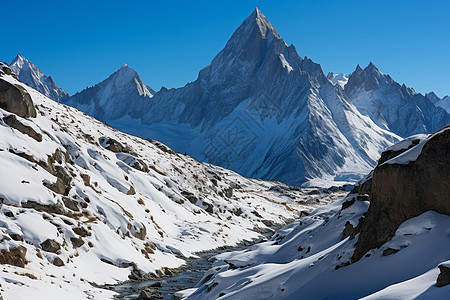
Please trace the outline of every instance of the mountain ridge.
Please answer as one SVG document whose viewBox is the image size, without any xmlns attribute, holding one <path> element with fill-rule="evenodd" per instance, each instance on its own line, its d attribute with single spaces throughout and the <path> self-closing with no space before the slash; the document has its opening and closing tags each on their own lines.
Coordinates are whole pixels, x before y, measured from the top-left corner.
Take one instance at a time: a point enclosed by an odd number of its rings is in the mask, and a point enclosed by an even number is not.
<svg viewBox="0 0 450 300">
<path fill-rule="evenodd" d="M 55 101 L 59 101 L 64 98 L 68 96 L 68 93 L 63 90 L 64 89 L 58 87 L 51 76 L 47 76 L 35 65 L 19 53 L 13 60 L 10 64 L 10 67 L 13 73 L 15 73 L 21 81 L 25 83 L 34 88 Z"/>
</svg>

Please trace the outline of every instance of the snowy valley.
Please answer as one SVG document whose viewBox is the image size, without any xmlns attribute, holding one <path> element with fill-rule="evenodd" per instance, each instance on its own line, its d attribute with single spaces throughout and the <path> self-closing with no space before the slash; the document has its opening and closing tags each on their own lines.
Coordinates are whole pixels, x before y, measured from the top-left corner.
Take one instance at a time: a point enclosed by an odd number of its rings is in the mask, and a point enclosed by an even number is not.
<svg viewBox="0 0 450 300">
<path fill-rule="evenodd" d="M 35 65 L 20 54 L 9 64 L 0 64 L 0 300 L 23 299 L 318 299 L 448 299 L 450 292 L 450 96 L 441 98 L 432 92 L 423 95 L 382 73 L 372 62 L 364 69 L 359 66 L 350 74 L 324 74 L 320 64 L 299 55 L 295 46 L 287 44 L 258 8 L 235 31 L 224 47 L 193 81 L 180 88 L 155 91 L 145 83 L 134 69 L 125 64 L 103 81 L 70 96 Z M 183 284 L 173 286 L 170 294 L 161 293 L 178 274 Z"/>
</svg>

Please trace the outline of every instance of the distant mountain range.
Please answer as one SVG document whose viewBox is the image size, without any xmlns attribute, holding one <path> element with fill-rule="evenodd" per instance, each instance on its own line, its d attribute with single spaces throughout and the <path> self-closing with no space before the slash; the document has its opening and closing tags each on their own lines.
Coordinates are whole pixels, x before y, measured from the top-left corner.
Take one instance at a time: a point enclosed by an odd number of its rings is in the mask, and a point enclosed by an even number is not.
<svg viewBox="0 0 450 300">
<path fill-rule="evenodd" d="M 382 74 L 372 62 L 364 69 L 358 66 L 352 74 L 324 74 L 320 65 L 305 57 L 301 58 L 293 45 L 287 45 L 263 14 L 256 8 L 253 13 L 238 27 L 222 51 L 218 53 L 211 63 L 200 71 L 197 80 L 177 89 L 162 89 L 156 93 L 144 83 L 133 69 L 125 65 L 105 80 L 70 97 L 63 91 L 47 81 L 40 70 L 29 62 L 20 64 L 16 57 L 11 66 L 22 81 L 37 89 L 42 85 L 54 93 L 48 97 L 75 107 L 127 133 L 162 141 L 177 151 L 189 154 L 197 159 L 226 167 L 246 176 L 284 182 L 293 185 L 313 185 L 328 186 L 354 182 L 373 167 L 384 149 L 404 137 L 419 133 L 430 133 L 450 123 L 449 107 L 450 97 L 438 98 L 434 93 L 424 96 L 396 82 L 388 75 Z M 43 76 L 30 76 L 34 72 Z M 28 80 L 36 77 L 44 80 Z"/>
</svg>

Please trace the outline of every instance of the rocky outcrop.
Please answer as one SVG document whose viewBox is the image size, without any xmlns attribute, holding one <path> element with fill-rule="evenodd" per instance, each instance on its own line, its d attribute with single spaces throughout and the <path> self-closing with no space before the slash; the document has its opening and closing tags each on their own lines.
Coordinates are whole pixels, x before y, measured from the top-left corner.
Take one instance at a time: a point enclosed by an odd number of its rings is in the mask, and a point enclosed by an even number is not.
<svg viewBox="0 0 450 300">
<path fill-rule="evenodd" d="M 368 250 L 379 247 L 392 238 L 400 224 L 427 211 L 432 210 L 444 214 L 450 215 L 450 202 L 448 197 L 450 177 L 450 135 L 450 127 L 430 136 L 424 144 L 422 150 L 417 159 L 406 164 L 380 164 L 374 169 L 370 194 L 370 206 L 361 227 L 360 235 L 351 261 L 356 261 L 362 258 Z"/>
<path fill-rule="evenodd" d="M 18 120 L 15 115 L 10 115 L 8 116 L 3 118 L 3 120 L 6 124 L 15 129 L 26 135 L 27 135 L 39 142 L 43 141 L 42 140 L 42 135 L 34 130 L 32 127 L 25 125 Z"/>
<path fill-rule="evenodd" d="M 450 284 L 450 268 L 447 266 L 443 265 L 439 265 L 440 274 L 439 274 L 436 282 L 436 286 L 438 287 L 442 287 L 447 285 Z"/>
<path fill-rule="evenodd" d="M 47 251 L 45 252 L 57 253 L 60 249 L 61 248 L 60 244 L 56 241 L 52 239 L 48 239 L 42 243 L 41 244 L 42 250 Z"/>
<path fill-rule="evenodd" d="M 0 264 L 7 264 L 19 267 L 24 267 L 27 262 L 25 258 L 25 257 L 27 250 L 25 247 L 21 246 L 18 247 L 9 249 L 10 250 L 3 249 L 1 250 L 0 255 Z"/>
<path fill-rule="evenodd" d="M 31 97 L 27 91 L 21 86 L 12 84 L 0 78 L 0 108 L 4 109 L 21 117 L 26 118 L 32 117 L 36 117 L 36 111 L 32 101 Z"/>
</svg>

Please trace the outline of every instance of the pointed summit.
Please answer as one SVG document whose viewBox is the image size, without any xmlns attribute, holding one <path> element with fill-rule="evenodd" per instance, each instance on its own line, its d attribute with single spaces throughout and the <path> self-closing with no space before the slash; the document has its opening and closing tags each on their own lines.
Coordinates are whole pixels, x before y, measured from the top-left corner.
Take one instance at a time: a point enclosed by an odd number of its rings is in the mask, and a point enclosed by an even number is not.
<svg viewBox="0 0 450 300">
<path fill-rule="evenodd" d="M 258 33 L 260 33 L 262 38 L 266 38 L 268 32 L 272 32 L 277 39 L 281 39 L 281 38 L 273 26 L 259 9 L 258 10 L 257 6 L 250 16 L 245 19 L 243 23 L 239 26 L 235 33 L 243 29 L 245 29 L 245 31 L 252 31 L 256 29 Z"/>
<path fill-rule="evenodd" d="M 152 98 L 155 93 L 150 87 L 144 84 L 136 70 L 124 63 L 119 69 L 110 75 L 107 79 L 72 96 L 64 99 L 64 103 L 77 108 L 101 121 L 113 121 L 125 116 L 135 116 L 142 112 L 144 104 Z"/>
<path fill-rule="evenodd" d="M 13 60 L 10 65 L 11 70 L 18 76 L 20 81 L 26 84 L 40 92 L 51 99 L 58 101 L 63 98 L 68 96 L 67 92 L 57 86 L 51 77 L 46 76 L 39 68 L 19 53 Z"/>
<path fill-rule="evenodd" d="M 370 62 L 366 68 L 364 69 L 367 70 L 373 71 L 380 72 L 378 68 L 376 67 L 372 61 L 370 61 Z"/>
</svg>

